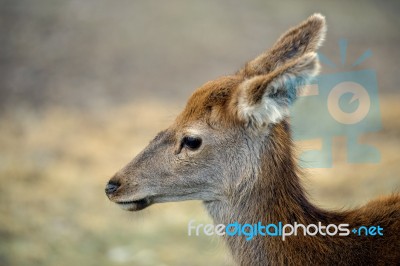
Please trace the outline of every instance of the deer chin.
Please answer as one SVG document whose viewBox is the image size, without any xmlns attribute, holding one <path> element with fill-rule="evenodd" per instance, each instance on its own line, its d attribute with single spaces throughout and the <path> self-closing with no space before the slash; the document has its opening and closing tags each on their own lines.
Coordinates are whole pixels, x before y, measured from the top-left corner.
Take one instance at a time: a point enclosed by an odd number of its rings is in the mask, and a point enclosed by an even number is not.
<svg viewBox="0 0 400 266">
<path fill-rule="evenodd" d="M 152 204 L 150 198 L 141 198 L 143 199 L 128 201 L 119 201 L 115 202 L 124 210 L 129 211 L 139 211 L 144 209 Z"/>
</svg>

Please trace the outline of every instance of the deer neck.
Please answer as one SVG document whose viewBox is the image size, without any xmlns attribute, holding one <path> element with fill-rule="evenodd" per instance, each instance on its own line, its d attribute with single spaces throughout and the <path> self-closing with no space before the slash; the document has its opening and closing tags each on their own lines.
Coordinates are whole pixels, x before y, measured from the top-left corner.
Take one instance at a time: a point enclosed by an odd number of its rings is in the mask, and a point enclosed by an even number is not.
<svg viewBox="0 0 400 266">
<path fill-rule="evenodd" d="M 271 134 L 274 134 L 266 142 L 264 148 L 264 154 L 260 155 L 261 161 L 261 171 L 257 174 L 247 178 L 257 178 L 253 185 L 242 190 L 245 194 L 238 192 L 234 195 L 232 199 L 225 202 L 220 201 L 205 203 L 207 209 L 216 224 L 228 224 L 237 222 L 240 224 L 256 224 L 260 222 L 264 225 L 270 224 L 287 223 L 293 224 L 295 222 L 305 224 L 314 223 L 317 221 L 325 221 L 326 218 L 323 212 L 314 207 L 308 200 L 302 187 L 300 181 L 296 168 L 295 161 L 292 155 L 292 147 L 289 133 L 285 130 L 288 126 L 285 124 L 281 124 L 272 130 Z M 236 261 L 243 265 L 257 265 L 258 261 L 261 265 L 266 262 L 277 261 L 277 257 L 282 255 L 285 252 L 284 243 L 279 237 L 261 236 L 256 236 L 251 241 L 246 241 L 245 236 L 226 236 L 225 238 L 230 249 Z M 276 138 L 278 134 L 283 134 L 280 138 Z"/>
<path fill-rule="evenodd" d="M 313 216 L 317 215 L 318 210 L 307 200 L 306 194 L 301 184 L 292 150 L 292 143 L 288 123 L 284 121 L 270 129 L 269 137 L 265 139 L 260 149 L 259 162 L 259 167 L 254 167 L 248 166 L 247 169 L 254 168 L 254 171 L 247 171 L 245 176 L 240 177 L 244 181 L 235 188 L 235 192 L 231 193 L 226 201 L 220 201 L 206 202 L 205 204 L 215 222 L 223 222 L 242 221 L 247 223 L 259 221 L 275 222 L 279 221 L 288 222 L 313 220 Z M 300 221 L 294 219 L 300 219 Z"/>
</svg>

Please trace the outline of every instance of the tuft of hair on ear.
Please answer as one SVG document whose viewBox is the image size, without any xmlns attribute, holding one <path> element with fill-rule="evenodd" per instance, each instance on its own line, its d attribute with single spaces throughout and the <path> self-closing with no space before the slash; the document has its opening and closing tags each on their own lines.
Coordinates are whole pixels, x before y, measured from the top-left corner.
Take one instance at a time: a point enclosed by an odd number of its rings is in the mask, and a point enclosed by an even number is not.
<svg viewBox="0 0 400 266">
<path fill-rule="evenodd" d="M 264 75 L 260 75 L 247 79 L 240 84 L 236 93 L 236 100 L 237 106 L 234 107 L 238 117 L 247 126 L 259 128 L 272 123 L 277 123 L 285 119 L 289 114 L 289 108 L 296 98 L 298 88 L 310 82 L 310 80 L 318 74 L 320 69 L 316 52 L 310 52 L 294 60 L 290 61 L 271 72 Z"/>
<path fill-rule="evenodd" d="M 323 15 L 316 13 L 311 16 L 305 21 L 294 27 L 281 36 L 271 49 L 260 55 L 253 60 L 247 63 L 245 67 L 238 72 L 238 74 L 248 78 L 253 76 L 265 74 L 275 69 L 289 61 L 298 58 L 307 53 L 314 52 L 321 46 L 325 38 L 326 32 L 326 23 L 325 18 Z"/>
</svg>

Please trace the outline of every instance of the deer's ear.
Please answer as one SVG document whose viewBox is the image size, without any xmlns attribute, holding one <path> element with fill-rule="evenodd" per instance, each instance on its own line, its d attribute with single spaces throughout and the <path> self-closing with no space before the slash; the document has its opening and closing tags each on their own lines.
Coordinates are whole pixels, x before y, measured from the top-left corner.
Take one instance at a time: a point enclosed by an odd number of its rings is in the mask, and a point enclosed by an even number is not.
<svg viewBox="0 0 400 266">
<path fill-rule="evenodd" d="M 326 27 L 325 18 L 320 14 L 314 14 L 299 25 L 291 29 L 280 37 L 278 40 L 270 50 L 260 55 L 253 60 L 247 63 L 245 67 L 237 73 L 248 78 L 253 76 L 265 74 L 275 69 L 289 61 L 298 58 L 307 53 L 314 52 L 320 47 L 325 37 Z"/>
<path fill-rule="evenodd" d="M 268 74 L 263 75 L 259 75 L 243 81 L 236 90 L 231 102 L 231 107 L 238 119 L 243 122 L 248 126 L 258 128 L 263 127 L 271 123 L 277 123 L 283 120 L 288 114 L 290 105 L 296 98 L 297 91 L 298 87 L 308 83 L 310 79 L 317 75 L 319 70 L 319 65 L 316 53 L 312 52 L 306 54 L 279 67 Z"/>
</svg>

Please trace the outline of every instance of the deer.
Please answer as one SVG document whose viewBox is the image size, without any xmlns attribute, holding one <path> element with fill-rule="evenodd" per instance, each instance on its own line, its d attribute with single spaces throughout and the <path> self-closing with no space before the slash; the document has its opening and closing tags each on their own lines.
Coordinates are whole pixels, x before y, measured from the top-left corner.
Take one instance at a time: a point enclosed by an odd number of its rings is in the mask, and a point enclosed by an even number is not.
<svg viewBox="0 0 400 266">
<path fill-rule="evenodd" d="M 247 63 L 237 72 L 208 82 L 194 91 L 183 110 L 169 127 L 161 132 L 130 162 L 113 176 L 106 185 L 105 191 L 108 198 L 126 211 L 139 211 L 157 203 L 197 200 L 201 200 L 215 224 L 244 223 L 255 224 L 259 222 L 266 224 L 277 222 L 311 224 L 348 224 L 350 228 L 366 225 L 378 225 L 383 228 L 383 235 L 371 236 L 350 234 L 346 236 L 315 235 L 311 236 L 301 234 L 289 236 L 285 241 L 276 237 L 255 236 L 250 242 L 240 236 L 231 237 L 222 236 L 236 265 L 398 265 L 400 261 L 400 194 L 395 193 L 373 200 L 359 208 L 347 210 L 325 210 L 312 203 L 301 183 L 302 172 L 297 163 L 291 134 L 289 109 L 296 100 L 298 90 L 318 75 L 320 68 L 317 51 L 324 41 L 326 30 L 325 17 L 318 13 L 311 16 L 282 35 L 272 47 Z"/>
</svg>

